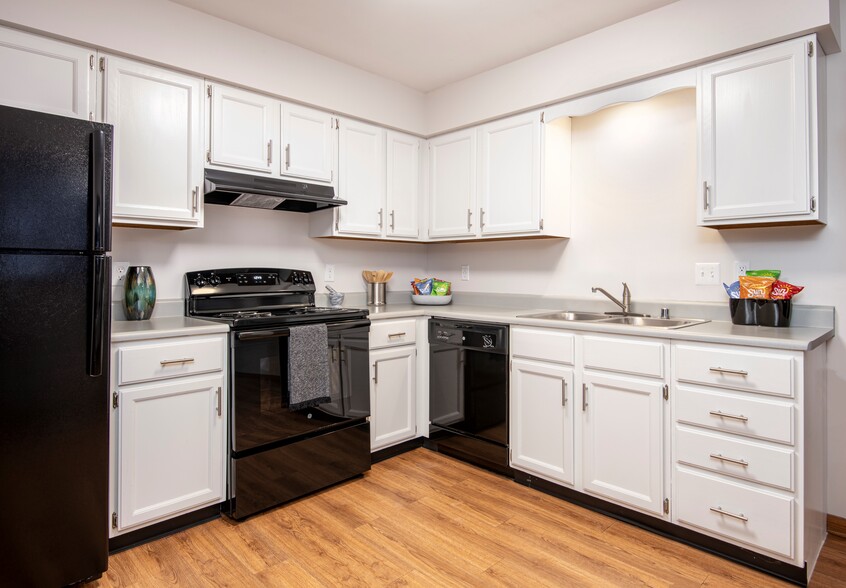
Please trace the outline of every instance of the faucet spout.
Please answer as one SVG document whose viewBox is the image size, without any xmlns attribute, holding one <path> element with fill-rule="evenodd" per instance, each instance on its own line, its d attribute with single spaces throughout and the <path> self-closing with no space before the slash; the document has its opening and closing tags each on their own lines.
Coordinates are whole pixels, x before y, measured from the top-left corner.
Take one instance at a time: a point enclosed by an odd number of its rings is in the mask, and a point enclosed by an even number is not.
<svg viewBox="0 0 846 588">
<path fill-rule="evenodd" d="M 619 306 L 624 314 L 629 314 L 631 299 L 631 293 L 629 288 L 625 282 L 623 282 L 623 289 L 622 302 L 602 288 L 598 287 L 592 287 L 591 290 L 593 293 L 600 292 L 618 306 Z"/>
</svg>

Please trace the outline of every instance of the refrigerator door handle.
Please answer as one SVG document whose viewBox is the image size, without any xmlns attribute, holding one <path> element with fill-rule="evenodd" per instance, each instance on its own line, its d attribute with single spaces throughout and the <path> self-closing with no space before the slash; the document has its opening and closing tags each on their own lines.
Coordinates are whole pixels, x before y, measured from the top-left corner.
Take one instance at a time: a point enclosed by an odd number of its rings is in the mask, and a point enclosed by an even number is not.
<svg viewBox="0 0 846 588">
<path fill-rule="evenodd" d="M 110 322 L 109 292 L 111 261 L 110 257 L 103 255 L 94 255 L 92 259 L 92 275 L 90 310 L 89 353 L 89 376 L 96 377 L 103 375 L 104 353 L 104 346 Z"/>
<path fill-rule="evenodd" d="M 107 246 L 106 241 L 106 223 L 111 221 L 106 216 L 106 198 L 107 194 L 106 177 L 106 137 L 103 130 L 95 130 L 91 136 L 91 189 L 91 240 L 90 244 L 92 251 L 99 252 L 106 250 Z"/>
</svg>

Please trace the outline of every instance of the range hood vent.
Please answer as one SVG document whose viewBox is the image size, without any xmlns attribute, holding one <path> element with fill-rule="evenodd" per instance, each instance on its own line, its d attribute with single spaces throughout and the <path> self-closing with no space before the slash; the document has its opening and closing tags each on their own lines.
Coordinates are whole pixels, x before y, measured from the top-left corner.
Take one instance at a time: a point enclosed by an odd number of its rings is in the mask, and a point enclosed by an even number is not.
<svg viewBox="0 0 846 588">
<path fill-rule="evenodd" d="M 205 169 L 204 198 L 206 204 L 227 205 L 308 213 L 347 204 L 346 201 L 335 198 L 334 187 L 265 177 L 259 177 L 237 173 Z"/>
</svg>

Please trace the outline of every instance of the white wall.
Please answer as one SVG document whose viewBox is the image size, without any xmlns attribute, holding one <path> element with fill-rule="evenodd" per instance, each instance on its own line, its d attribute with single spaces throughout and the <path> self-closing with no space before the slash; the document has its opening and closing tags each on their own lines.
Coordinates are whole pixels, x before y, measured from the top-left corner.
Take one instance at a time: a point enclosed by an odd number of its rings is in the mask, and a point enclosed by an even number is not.
<svg viewBox="0 0 846 588">
<path fill-rule="evenodd" d="M 308 215 L 298 213 L 208 205 L 205 209 L 205 225 L 204 229 L 183 231 L 128 228 L 114 228 L 113 233 L 113 260 L 152 266 L 157 285 L 157 299 L 183 299 L 183 274 L 188 271 L 243 266 L 247 263 L 262 267 L 278 267 L 311 270 L 314 274 L 318 291 L 325 293 L 323 276 L 324 264 L 334 264 L 336 281 L 331 284 L 338 290 L 345 292 L 363 292 L 365 288 L 361 275 L 362 269 L 383 269 L 396 272 L 387 290 L 406 290 L 411 278 L 425 273 L 425 245 L 396 243 L 388 245 L 365 241 L 314 239 L 308 238 Z"/>
<path fill-rule="evenodd" d="M 423 130 L 423 94 L 402 85 L 287 43 L 165 0 L 116 1 L 112 0 L 0 0 L 0 21 L 65 38 L 73 42 L 135 57 L 314 105 L 335 112 L 372 120 L 388 126 L 419 132 Z"/>
<path fill-rule="evenodd" d="M 431 92 L 426 97 L 426 132 L 430 135 L 529 108 L 543 105 L 669 71 L 679 69 L 720 56 L 810 32 L 820 31 L 822 45 L 832 52 L 837 49 L 839 30 L 828 26 L 831 21 L 837 22 L 838 0 L 680 0 L 671 4 Z"/>
</svg>

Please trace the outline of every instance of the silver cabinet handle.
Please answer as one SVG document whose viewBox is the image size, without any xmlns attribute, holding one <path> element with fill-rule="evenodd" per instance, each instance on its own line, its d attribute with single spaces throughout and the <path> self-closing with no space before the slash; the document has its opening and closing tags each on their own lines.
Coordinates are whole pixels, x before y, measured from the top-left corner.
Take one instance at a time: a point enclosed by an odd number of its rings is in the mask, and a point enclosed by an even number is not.
<svg viewBox="0 0 846 588">
<path fill-rule="evenodd" d="M 484 230 L 485 224 L 484 219 L 485 213 L 484 209 L 480 207 L 480 229 Z"/>
<path fill-rule="evenodd" d="M 382 229 L 383 227 L 383 208 L 380 208 L 378 212 L 379 218 L 379 228 Z"/>
<path fill-rule="evenodd" d="M 272 139 L 268 141 L 267 148 L 267 165 L 270 166 L 272 165 L 272 143 L 273 143 Z"/>
<path fill-rule="evenodd" d="M 285 168 L 287 171 L 290 167 L 290 157 L 291 147 L 290 143 L 285 145 Z"/>
<path fill-rule="evenodd" d="M 723 412 L 718 410 L 719 411 L 709 411 L 710 415 L 721 418 L 726 418 L 746 422 L 750 419 L 743 415 L 736 415 L 728 413 Z"/>
<path fill-rule="evenodd" d="M 216 393 L 216 402 L 217 400 L 216 406 L 217 414 L 218 416 L 222 416 L 222 391 L 221 387 L 218 387 Z"/>
<path fill-rule="evenodd" d="M 582 406 L 583 412 L 586 411 L 588 405 L 587 398 L 588 388 L 587 384 L 583 384 L 583 399 Z"/>
<path fill-rule="evenodd" d="M 471 209 L 467 209 L 467 229 L 469 232 L 472 228 L 472 224 L 471 220 L 472 216 L 472 212 Z"/>
<path fill-rule="evenodd" d="M 710 507 L 709 510 L 718 514 L 726 516 L 740 520 L 746 522 L 749 520 L 748 517 L 744 516 L 742 513 L 738 514 L 723 510 L 720 506 L 716 507 Z"/>
<path fill-rule="evenodd" d="M 388 338 L 396 338 L 405 336 L 408 333 L 404 332 L 401 332 L 397 333 L 392 333 L 388 335 Z"/>
<path fill-rule="evenodd" d="M 735 464 L 740 465 L 746 467 L 750 464 L 746 461 L 741 459 L 737 459 L 728 457 L 718 454 L 711 453 L 710 458 L 721 461 Z"/>
<path fill-rule="evenodd" d="M 198 212 L 199 191 L 199 187 L 195 186 L 192 192 L 192 204 L 193 212 L 196 213 Z"/>
<path fill-rule="evenodd" d="M 566 395 L 567 387 L 567 381 L 564 379 L 562 379 L 562 406 L 566 406 L 567 400 L 567 393 Z"/>
<path fill-rule="evenodd" d="M 378 384 L 378 361 L 377 361 L 373 363 L 374 369 L 374 375 L 373 380 L 374 384 Z"/>
<path fill-rule="evenodd" d="M 730 369 L 719 367 L 710 367 L 709 371 L 722 374 L 730 374 L 734 375 L 747 376 L 748 372 L 744 370 L 738 370 Z"/>
<path fill-rule="evenodd" d="M 707 210 L 709 209 L 709 193 L 710 189 L 706 180 L 703 183 L 703 193 L 704 205 L 704 209 Z"/>
<path fill-rule="evenodd" d="M 390 228 L 392 233 L 394 232 L 395 228 L 395 211 L 391 209 L 390 216 L 390 220 L 391 218 L 390 224 Z"/>
<path fill-rule="evenodd" d="M 195 359 L 193 358 L 180 358 L 182 359 L 164 360 L 160 361 L 160 364 L 162 367 L 170 365 L 194 363 Z"/>
</svg>

